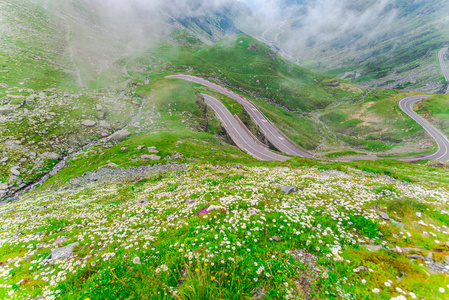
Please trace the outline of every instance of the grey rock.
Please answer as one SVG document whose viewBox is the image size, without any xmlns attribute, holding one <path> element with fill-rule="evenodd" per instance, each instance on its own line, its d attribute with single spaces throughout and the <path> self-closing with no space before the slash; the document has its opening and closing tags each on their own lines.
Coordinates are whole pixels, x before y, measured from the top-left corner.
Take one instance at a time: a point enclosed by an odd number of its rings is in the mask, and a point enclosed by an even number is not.
<svg viewBox="0 0 449 300">
<path fill-rule="evenodd" d="M 120 130 L 111 135 L 109 139 L 111 141 L 121 141 L 125 139 L 131 135 L 131 134 L 128 130 L 124 129 L 126 130 Z"/>
<path fill-rule="evenodd" d="M 416 212 L 416 214 L 418 218 L 422 218 L 422 213 L 420 212 Z"/>
<path fill-rule="evenodd" d="M 279 242 L 282 240 L 281 238 L 277 236 L 274 236 L 270 238 L 272 241 Z"/>
<path fill-rule="evenodd" d="M 98 119 L 103 120 L 104 120 L 106 116 L 106 112 L 102 110 L 98 111 Z"/>
<path fill-rule="evenodd" d="M 124 152 L 128 150 L 128 147 L 123 147 L 119 149 L 121 150 L 120 151 Z"/>
<path fill-rule="evenodd" d="M 379 211 L 377 212 L 380 217 L 384 220 L 388 221 L 391 220 L 391 219 L 388 214 L 382 211 Z"/>
<path fill-rule="evenodd" d="M 97 122 L 90 120 L 86 120 L 81 123 L 81 124 L 87 127 L 94 127 L 97 123 Z"/>
<path fill-rule="evenodd" d="M 61 248 L 58 248 L 52 251 L 50 255 L 44 260 L 44 263 L 48 263 L 51 260 L 57 260 L 66 259 L 70 257 L 73 253 L 74 248 L 80 244 L 77 242 L 75 242 L 77 243 L 73 243 Z"/>
<path fill-rule="evenodd" d="M 369 208 L 376 211 L 381 211 L 381 208 L 380 207 L 376 205 L 373 205 Z"/>
<path fill-rule="evenodd" d="M 152 160 L 159 160 L 162 158 L 159 156 L 155 155 L 151 154 L 153 155 L 141 155 L 141 159 L 145 161 Z"/>
<path fill-rule="evenodd" d="M 415 254 L 411 254 L 406 256 L 408 257 L 408 258 L 417 260 L 418 259 L 423 260 L 421 261 L 425 261 L 425 257 L 421 255 Z"/>
<path fill-rule="evenodd" d="M 296 192 L 296 188 L 293 186 L 281 186 L 281 193 L 288 194 L 292 194 Z"/>
<path fill-rule="evenodd" d="M 100 128 L 104 129 L 109 130 L 111 129 L 111 125 L 107 122 L 103 120 L 102 119 L 99 123 Z"/>
<path fill-rule="evenodd" d="M 171 154 L 167 159 L 172 160 L 179 160 L 184 158 L 184 155 L 183 154 L 178 152 L 175 152 Z"/>
<path fill-rule="evenodd" d="M 4 83 L 0 83 L 0 87 L 4 88 L 8 88 L 9 86 L 8 85 Z"/>
<path fill-rule="evenodd" d="M 57 160 L 60 158 L 59 154 L 52 152 L 45 152 L 41 154 L 40 157 L 44 159 Z"/>
<path fill-rule="evenodd" d="M 151 147 L 147 147 L 148 152 L 151 153 L 158 153 L 159 151 L 155 148 L 157 147 L 153 146 Z"/>
<path fill-rule="evenodd" d="M 0 163 L 3 163 L 8 161 L 9 159 L 9 157 L 5 157 L 1 159 L 0 158 Z"/>
<path fill-rule="evenodd" d="M 97 104 L 96 106 L 96 110 L 99 111 L 100 111 L 104 110 L 102 106 L 103 105 Z"/>
<path fill-rule="evenodd" d="M 146 146 L 142 145 L 141 145 L 137 147 L 136 146 L 135 150 L 140 150 L 144 148 Z"/>
<path fill-rule="evenodd" d="M 0 70 L 0 73 L 9 73 L 9 70 Z"/>
<path fill-rule="evenodd" d="M 104 166 L 107 168 L 115 168 L 120 167 L 116 164 L 111 162 L 112 163 L 108 163 L 107 165 Z"/>
<path fill-rule="evenodd" d="M 6 196 L 7 192 L 6 190 L 0 190 L 0 198 Z"/>
<path fill-rule="evenodd" d="M 15 166 L 10 169 L 10 170 L 12 174 L 16 176 L 20 176 L 20 174 L 21 174 L 19 170 L 18 171 L 19 167 L 17 166 Z"/>
<path fill-rule="evenodd" d="M 4 183 L 0 183 L 0 190 L 7 190 L 8 188 L 8 184 Z"/>
</svg>

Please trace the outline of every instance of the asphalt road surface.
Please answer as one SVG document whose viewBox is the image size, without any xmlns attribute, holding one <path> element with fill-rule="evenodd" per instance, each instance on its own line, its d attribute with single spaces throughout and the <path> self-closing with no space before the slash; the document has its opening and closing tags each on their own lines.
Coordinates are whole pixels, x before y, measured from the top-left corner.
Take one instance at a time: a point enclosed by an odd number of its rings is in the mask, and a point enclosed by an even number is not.
<svg viewBox="0 0 449 300">
<path fill-rule="evenodd" d="M 436 160 L 449 161 L 449 141 L 447 137 L 412 109 L 414 104 L 432 96 L 426 96 L 415 96 L 404 98 L 399 101 L 399 106 L 404 112 L 418 123 L 436 140 L 438 147 L 438 151 L 432 155 L 412 157 L 408 158 L 400 159 L 406 161 L 412 161 L 421 160 L 432 159 Z"/>
<path fill-rule="evenodd" d="M 243 126 L 220 101 L 208 95 L 203 94 L 206 104 L 212 108 L 223 124 L 226 130 L 234 142 L 240 149 L 244 150 L 254 157 L 261 160 L 268 161 L 284 161 L 290 158 L 285 156 L 269 151 L 267 147 L 264 147 L 251 136 Z"/>
<path fill-rule="evenodd" d="M 268 121 L 258 109 L 247 99 L 223 87 L 198 77 L 187 75 L 178 74 L 176 75 L 167 76 L 166 78 L 181 79 L 197 83 L 208 87 L 239 102 L 250 115 L 253 120 L 259 127 L 261 131 L 270 143 L 281 152 L 291 155 L 309 158 L 314 158 L 311 154 L 301 148 L 294 143 L 274 125 Z"/>
<path fill-rule="evenodd" d="M 439 52 L 438 57 L 439 55 L 439 61 L 443 75 L 444 75 L 446 82 L 447 85 L 448 83 L 448 86 L 445 92 L 446 94 L 449 93 L 449 71 L 445 62 L 444 56 L 448 49 L 449 48 L 444 48 Z"/>
</svg>

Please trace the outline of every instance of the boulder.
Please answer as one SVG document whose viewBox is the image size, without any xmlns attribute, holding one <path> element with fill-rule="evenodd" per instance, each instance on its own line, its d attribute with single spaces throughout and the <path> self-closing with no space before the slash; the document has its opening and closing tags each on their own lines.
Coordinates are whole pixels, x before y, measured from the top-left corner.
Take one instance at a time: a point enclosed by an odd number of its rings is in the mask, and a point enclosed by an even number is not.
<svg viewBox="0 0 449 300">
<path fill-rule="evenodd" d="M 141 159 L 146 161 L 151 160 L 159 160 L 162 158 L 159 156 L 155 155 L 151 154 L 153 155 L 143 155 L 142 154 Z"/>
<path fill-rule="evenodd" d="M 125 139 L 131 135 L 131 134 L 128 130 L 124 129 L 125 130 L 120 130 L 111 135 L 109 139 L 111 141 L 121 141 Z"/>
<path fill-rule="evenodd" d="M 292 194 L 296 192 L 296 188 L 293 186 L 281 186 L 281 193 L 288 194 Z"/>
<path fill-rule="evenodd" d="M 45 152 L 40 155 L 42 159 L 58 160 L 60 158 L 59 154 L 52 152 Z"/>
<path fill-rule="evenodd" d="M 81 124 L 87 127 L 94 127 L 97 123 L 94 121 L 90 120 L 86 120 L 81 123 Z"/>
<path fill-rule="evenodd" d="M 51 252 L 51 253 L 43 262 L 44 264 L 49 262 L 51 260 L 57 260 L 66 259 L 70 257 L 73 253 L 74 248 L 80 244 L 77 242 L 75 242 L 77 243 L 73 243 L 61 248 L 57 248 Z"/>
<path fill-rule="evenodd" d="M 384 220 L 387 221 L 391 220 L 391 219 L 388 214 L 382 211 L 379 211 L 377 212 L 380 217 Z"/>
</svg>

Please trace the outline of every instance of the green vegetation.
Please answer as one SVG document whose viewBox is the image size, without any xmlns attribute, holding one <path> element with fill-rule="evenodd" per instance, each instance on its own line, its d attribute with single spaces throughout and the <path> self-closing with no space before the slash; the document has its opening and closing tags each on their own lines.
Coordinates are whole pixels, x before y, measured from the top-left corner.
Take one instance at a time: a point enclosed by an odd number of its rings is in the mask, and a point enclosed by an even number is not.
<svg viewBox="0 0 449 300">
<path fill-rule="evenodd" d="M 449 95 L 440 95 L 427 99 L 417 104 L 415 108 L 417 112 L 426 118 L 431 123 L 438 128 L 447 135 L 449 135 Z"/>
<path fill-rule="evenodd" d="M 432 151 L 433 143 L 429 143 L 428 149 L 419 148 L 415 150 L 413 144 L 415 140 L 425 140 L 424 132 L 421 126 L 402 112 L 398 106 L 398 102 L 401 98 L 415 94 L 411 93 L 399 93 L 398 91 L 378 90 L 374 90 L 368 94 L 364 101 L 352 104 L 344 104 L 337 107 L 332 107 L 325 110 L 320 114 L 319 118 L 334 132 L 336 132 L 339 138 L 354 148 L 377 152 L 400 154 L 395 152 L 397 148 L 406 148 L 406 153 Z"/>
</svg>

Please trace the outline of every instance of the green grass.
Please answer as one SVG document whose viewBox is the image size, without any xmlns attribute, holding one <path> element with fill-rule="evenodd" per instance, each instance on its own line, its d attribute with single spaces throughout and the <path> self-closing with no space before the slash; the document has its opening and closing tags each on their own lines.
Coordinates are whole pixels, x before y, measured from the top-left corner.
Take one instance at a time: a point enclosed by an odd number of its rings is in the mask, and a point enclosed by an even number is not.
<svg viewBox="0 0 449 300">
<path fill-rule="evenodd" d="M 430 121 L 434 125 L 447 135 L 449 135 L 449 95 L 437 95 L 422 102 L 416 105 L 416 111 Z"/>
</svg>

